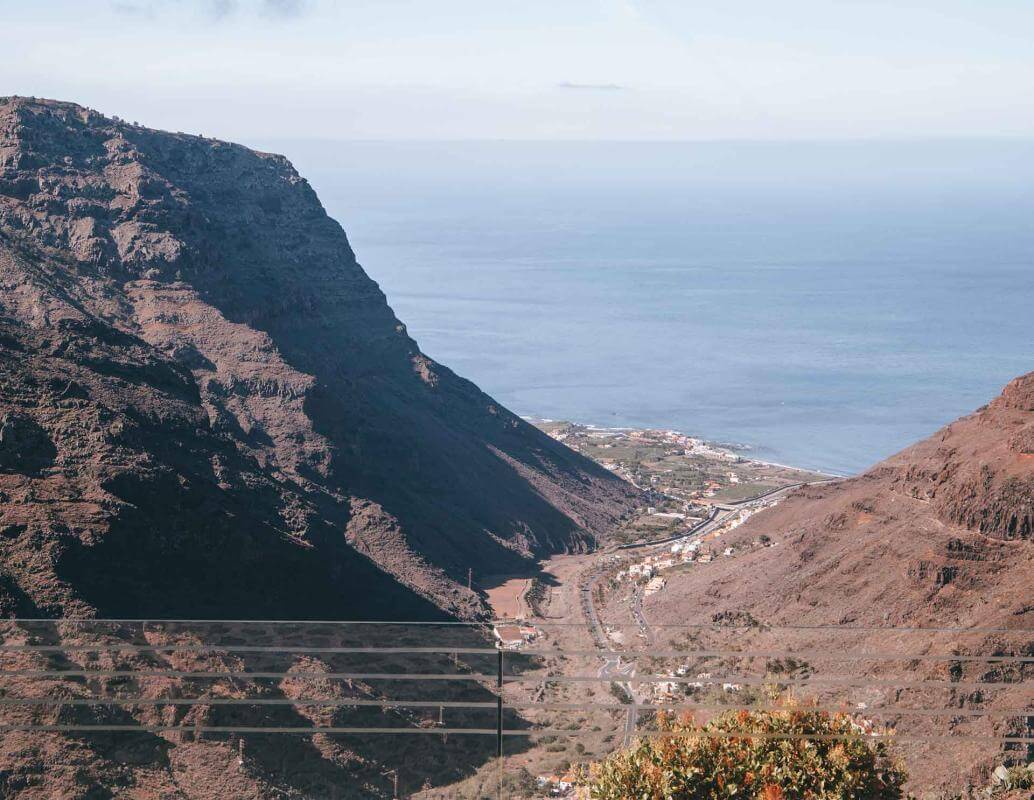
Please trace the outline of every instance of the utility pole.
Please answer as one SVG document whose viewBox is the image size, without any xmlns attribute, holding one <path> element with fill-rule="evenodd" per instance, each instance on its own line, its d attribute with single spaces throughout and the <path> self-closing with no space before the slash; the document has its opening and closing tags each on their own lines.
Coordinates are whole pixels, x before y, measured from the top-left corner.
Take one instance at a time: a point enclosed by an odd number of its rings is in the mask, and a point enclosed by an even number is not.
<svg viewBox="0 0 1034 800">
<path fill-rule="evenodd" d="M 472 590 L 472 568 L 468 568 L 468 591 Z"/>
<path fill-rule="evenodd" d="M 393 778 L 393 800 L 399 800 L 398 795 L 398 771 L 393 769 L 382 773 L 382 775 L 387 776 L 391 775 Z"/>
<path fill-rule="evenodd" d="M 497 660 L 497 746 L 498 780 L 497 788 L 498 792 L 498 800 L 503 800 L 503 781 L 504 769 L 503 746 L 503 679 L 504 657 L 503 650 L 499 648 Z"/>
</svg>

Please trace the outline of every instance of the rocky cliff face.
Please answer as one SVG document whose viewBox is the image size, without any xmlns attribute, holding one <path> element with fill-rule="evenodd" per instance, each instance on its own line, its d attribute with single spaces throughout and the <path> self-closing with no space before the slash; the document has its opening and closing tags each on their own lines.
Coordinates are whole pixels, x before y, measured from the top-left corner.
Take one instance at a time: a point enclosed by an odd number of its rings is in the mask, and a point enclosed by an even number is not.
<svg viewBox="0 0 1034 800">
<path fill-rule="evenodd" d="M 1034 538 L 1034 379 L 1033 373 L 1013 380 L 1003 391 L 1001 396 L 969 418 L 944 429 L 935 447 L 926 446 L 904 456 L 907 465 L 898 480 L 914 496 L 932 502 L 940 519 L 1001 541 L 1028 540 Z"/>
<path fill-rule="evenodd" d="M 497 572 L 548 552 L 580 548 L 626 510 L 634 495 L 626 484 L 532 428 L 462 378 L 423 355 L 357 261 L 340 226 L 326 215 L 313 191 L 284 158 L 205 138 L 147 130 L 68 103 L 9 98 L 0 101 L 0 610 L 9 615 L 204 616 L 347 618 L 477 614 L 485 610 L 479 593 L 466 590 L 467 568 Z"/>
</svg>

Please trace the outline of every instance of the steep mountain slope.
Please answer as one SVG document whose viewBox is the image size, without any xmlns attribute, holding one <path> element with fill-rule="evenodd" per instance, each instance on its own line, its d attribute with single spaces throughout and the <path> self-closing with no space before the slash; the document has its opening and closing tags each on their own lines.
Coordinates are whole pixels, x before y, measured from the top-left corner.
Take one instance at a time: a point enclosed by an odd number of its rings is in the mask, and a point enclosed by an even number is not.
<svg viewBox="0 0 1034 800">
<path fill-rule="evenodd" d="M 672 577 L 664 591 L 646 601 L 646 614 L 656 624 L 753 619 L 772 626 L 846 626 L 842 632 L 740 630 L 726 640 L 829 655 L 812 663 L 813 668 L 871 679 L 910 681 L 930 679 L 961 683 L 957 689 L 860 689 L 846 699 L 873 707 L 958 708 L 959 718 L 903 716 L 890 721 L 905 735 L 1030 736 L 1024 717 L 963 716 L 966 709 L 1034 709 L 1031 685 L 1034 675 L 1031 663 L 966 661 L 966 656 L 1034 656 L 1034 376 L 1034 372 L 1012 381 L 993 402 L 855 478 L 828 485 L 805 487 L 780 505 L 756 515 L 721 540 L 721 548 L 732 546 L 736 554 Z M 998 754 L 995 747 L 959 740 L 955 742 L 908 743 L 906 750 L 912 771 L 921 785 L 981 785 Z M 960 661 L 892 658 L 907 653 L 959 655 Z M 1016 684 L 995 690 L 974 689 L 968 681 Z M 867 653 L 884 658 L 837 660 L 846 653 Z M 761 546 L 762 536 L 771 537 L 772 546 Z M 915 631 L 911 628 L 934 628 L 936 633 Z"/>
<path fill-rule="evenodd" d="M 756 548 L 679 580 L 679 592 L 666 593 L 674 601 L 683 601 L 687 592 L 706 590 L 713 610 L 763 609 L 768 622 L 797 621 L 834 624 L 856 622 L 927 625 L 1030 627 L 1034 622 L 1034 588 L 1032 581 L 1034 506 L 1034 376 L 1033 372 L 1010 383 L 994 402 L 858 476 L 834 484 L 806 487 L 776 507 L 756 515 L 721 542 L 745 549 L 764 533 L 780 543 L 776 548 Z"/>
<path fill-rule="evenodd" d="M 521 421 L 472 385 L 422 354 L 357 261 L 340 226 L 326 215 L 313 191 L 284 158 L 213 140 L 147 130 L 68 103 L 8 97 L 0 102 L 0 607 L 6 614 L 53 615 L 360 618 L 479 614 L 484 608 L 480 594 L 466 589 L 467 568 L 497 572 L 548 552 L 581 548 L 622 514 L 635 497 L 629 486 Z"/>
</svg>

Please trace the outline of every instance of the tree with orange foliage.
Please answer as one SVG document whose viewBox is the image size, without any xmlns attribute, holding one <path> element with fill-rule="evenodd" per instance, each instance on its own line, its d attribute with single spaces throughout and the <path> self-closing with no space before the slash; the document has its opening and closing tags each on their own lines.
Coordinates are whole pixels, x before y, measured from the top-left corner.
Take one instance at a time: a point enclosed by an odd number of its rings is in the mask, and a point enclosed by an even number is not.
<svg viewBox="0 0 1034 800">
<path fill-rule="evenodd" d="M 595 800 L 700 800 L 716 798 L 741 798 L 755 800 L 889 800 L 904 797 L 905 775 L 892 759 L 886 740 L 869 737 L 847 715 L 826 713 L 789 706 L 775 710 L 727 712 L 699 726 L 688 716 L 658 715 L 663 735 L 640 739 L 631 750 L 616 753 L 590 771 L 589 796 Z"/>
</svg>

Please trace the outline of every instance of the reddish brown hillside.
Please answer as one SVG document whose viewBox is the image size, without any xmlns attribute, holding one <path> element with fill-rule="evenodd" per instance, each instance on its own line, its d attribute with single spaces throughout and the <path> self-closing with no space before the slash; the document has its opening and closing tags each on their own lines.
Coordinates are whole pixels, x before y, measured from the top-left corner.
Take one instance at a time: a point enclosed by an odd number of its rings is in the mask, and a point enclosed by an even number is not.
<svg viewBox="0 0 1034 800">
<path fill-rule="evenodd" d="M 760 513 L 722 539 L 720 547 L 734 546 L 735 554 L 671 578 L 666 589 L 645 602 L 651 622 L 678 623 L 752 617 L 772 625 L 836 625 L 893 629 L 835 635 L 776 632 L 748 634 L 770 644 L 828 653 L 832 662 L 837 652 L 988 654 L 1034 654 L 1034 532 L 1034 377 L 1032 373 L 1012 381 L 995 401 L 853 479 L 803 489 L 775 508 Z M 956 787 L 971 779 L 979 784 L 994 756 L 975 744 L 931 745 L 909 748 L 909 759 L 917 778 Z M 986 680 L 1031 680 L 1030 666 L 971 663 L 951 674 L 948 662 L 858 662 L 859 675 Z M 898 719 L 899 727 L 928 735 L 950 731 L 980 735 L 1025 735 L 1023 719 L 1001 720 L 978 717 L 947 720 Z M 915 699 L 928 707 L 1031 708 L 1029 684 L 995 693 L 968 692 L 963 688 Z M 1016 635 L 1000 633 L 916 635 L 899 629 L 912 627 L 996 629 L 1017 630 Z M 866 698 L 872 706 L 894 699 L 878 693 Z M 771 536 L 774 546 L 759 545 L 762 535 Z"/>
<path fill-rule="evenodd" d="M 0 98 L 0 616 L 258 619 L 421 619 L 484 614 L 483 595 L 467 588 L 467 575 L 523 569 L 544 554 L 583 547 L 636 500 L 632 488 L 516 417 L 470 383 L 423 355 L 354 257 L 344 233 L 286 159 L 221 142 L 127 125 L 70 103 Z M 488 757 L 488 740 L 377 737 L 215 736 L 146 733 L 143 725 L 414 726 L 421 720 L 410 711 L 334 705 L 331 711 L 275 704 L 287 699 L 379 698 L 387 688 L 367 684 L 169 677 L 169 670 L 330 672 L 356 666 L 346 657 L 240 656 L 218 649 L 210 658 L 147 649 L 159 644 L 191 647 L 220 641 L 203 625 L 167 639 L 132 625 L 100 634 L 100 653 L 74 647 L 99 644 L 70 623 L 39 629 L 24 621 L 4 627 L 1 692 L 6 700 L 76 696 L 84 705 L 5 705 L 3 725 L 123 724 L 131 729 L 111 735 L 7 730 L 0 734 L 0 796 L 34 798 L 168 798 L 391 797 L 387 768 L 402 770 L 402 785 L 453 781 Z M 271 705 L 110 705 L 111 698 L 185 698 L 199 695 L 275 702 Z M 148 673 L 127 682 L 103 670 Z M 431 672 L 447 667 L 427 658 L 419 665 Z M 67 656 L 47 648 L 72 646 Z"/>
<path fill-rule="evenodd" d="M 877 622 L 889 624 L 1034 627 L 1034 587 L 1032 583 L 1034 496 L 1034 379 L 1034 372 L 1013 381 L 995 401 L 855 478 L 803 490 L 734 531 L 722 542 L 748 551 L 741 557 L 723 560 L 680 581 L 678 592 L 665 593 L 674 603 L 695 592 L 705 592 L 713 609 L 744 608 L 763 610 L 768 621 L 800 621 L 820 623 Z M 779 547 L 747 549 L 763 533 L 779 541 Z"/>
<path fill-rule="evenodd" d="M 550 552 L 581 548 L 622 513 L 633 496 L 629 486 L 526 424 L 462 378 L 423 355 L 356 261 L 344 233 L 286 159 L 218 141 L 131 126 L 72 104 L 11 98 L 0 99 L 0 605 L 7 614 L 220 617 L 415 617 L 445 611 L 463 615 L 479 614 L 482 598 L 466 589 L 467 570 L 499 572 Z"/>
</svg>

